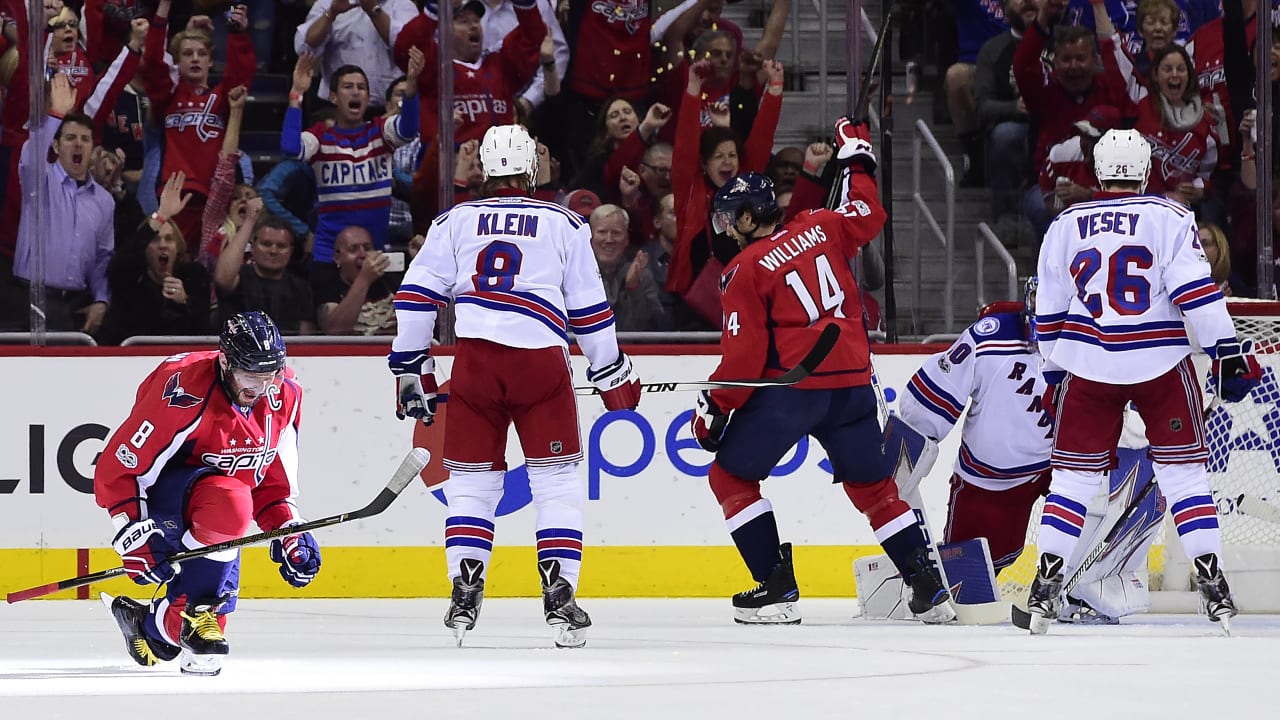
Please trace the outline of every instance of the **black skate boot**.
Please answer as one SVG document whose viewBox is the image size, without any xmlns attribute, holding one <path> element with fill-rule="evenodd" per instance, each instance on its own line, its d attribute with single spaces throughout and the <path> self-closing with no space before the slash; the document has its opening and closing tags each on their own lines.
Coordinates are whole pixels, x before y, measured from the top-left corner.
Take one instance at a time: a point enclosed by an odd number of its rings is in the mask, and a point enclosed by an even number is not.
<svg viewBox="0 0 1280 720">
<path fill-rule="evenodd" d="M 1040 557 L 1036 576 L 1031 586 L 1027 609 L 1030 616 L 1029 623 L 1030 634 L 1044 634 L 1052 622 L 1059 616 L 1062 606 L 1061 594 L 1063 582 L 1063 558 L 1051 553 L 1043 553 Z"/>
<path fill-rule="evenodd" d="M 539 572 L 541 577 L 546 623 L 555 630 L 555 643 L 558 648 L 578 648 L 584 646 L 586 641 L 586 630 L 592 623 L 588 614 L 577 605 L 574 590 L 566 579 L 560 578 L 560 562 L 553 559 L 539 562 Z"/>
<path fill-rule="evenodd" d="M 148 607 L 130 598 L 122 596 L 115 598 L 105 593 L 100 593 L 100 600 L 111 612 L 124 636 L 127 651 L 131 658 L 141 666 L 150 667 L 162 661 L 172 661 L 179 655 L 180 649 L 162 641 L 149 638 L 144 633 L 143 624 L 148 612 Z"/>
<path fill-rule="evenodd" d="M 949 622 L 955 619 L 956 615 L 948 589 L 944 585 L 940 575 L 926 547 L 918 547 L 908 558 L 906 562 L 911 572 L 904 580 L 910 586 L 912 591 L 908 606 L 911 612 L 925 624 L 939 624 Z"/>
<path fill-rule="evenodd" d="M 188 674 L 214 676 L 220 674 L 223 656 L 229 654 L 229 647 L 220 625 L 217 612 L 225 601 L 221 598 L 204 598 L 192 602 L 180 613 L 183 620 L 180 639 L 181 651 L 181 673 Z"/>
<path fill-rule="evenodd" d="M 483 598 L 484 580 L 483 576 L 484 564 L 480 560 L 472 558 L 463 558 L 460 565 L 460 576 L 454 579 L 450 605 L 444 618 L 444 625 L 453 630 L 458 647 L 462 646 L 465 634 L 474 628 L 477 621 Z"/>
<path fill-rule="evenodd" d="M 799 624 L 803 621 L 796 605 L 799 598 L 798 586 L 794 574 L 791 543 L 784 543 L 779 546 L 781 562 L 773 568 L 768 578 L 752 589 L 735 594 L 732 599 L 735 623 L 743 624 Z"/>
<path fill-rule="evenodd" d="M 1104 614 L 1095 609 L 1088 603 L 1082 600 L 1067 595 L 1065 605 L 1058 618 L 1058 622 L 1086 625 L 1119 625 L 1119 618 Z"/>
<path fill-rule="evenodd" d="M 1230 619 L 1238 613 L 1225 577 L 1219 566 L 1218 558 L 1213 552 L 1196 557 L 1193 563 L 1196 571 L 1196 578 L 1203 606 L 1210 620 L 1219 623 L 1224 634 L 1230 635 Z"/>
</svg>

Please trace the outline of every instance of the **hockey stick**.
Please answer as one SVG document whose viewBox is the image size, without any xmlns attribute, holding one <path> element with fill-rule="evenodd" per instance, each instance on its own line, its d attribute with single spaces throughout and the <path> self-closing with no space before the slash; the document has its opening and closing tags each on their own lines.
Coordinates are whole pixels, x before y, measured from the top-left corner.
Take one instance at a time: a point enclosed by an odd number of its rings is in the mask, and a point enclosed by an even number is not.
<svg viewBox="0 0 1280 720">
<path fill-rule="evenodd" d="M 834 323 L 824 326 L 819 337 L 810 350 L 796 366 L 776 378 L 762 379 L 649 383 L 641 385 L 644 392 L 657 392 L 735 388 L 759 388 L 794 385 L 805 379 L 814 372 L 832 350 L 840 335 L 840 327 Z M 576 395 L 600 395 L 600 391 L 594 385 L 573 387 Z"/>
<path fill-rule="evenodd" d="M 402 462 L 391 479 L 373 500 L 361 509 L 256 534 L 200 548 L 182 551 L 169 556 L 166 561 L 174 563 L 285 536 L 293 535 L 377 515 L 387 509 L 430 460 L 430 453 L 422 448 L 414 448 Z M 7 594 L 6 602 L 10 604 L 109 579 L 126 573 L 124 566 L 101 571 Z"/>
<path fill-rule="evenodd" d="M 890 34 L 891 23 L 894 11 L 891 7 L 884 17 L 863 79 L 849 120 L 856 123 L 866 116 L 872 87 L 877 75 L 876 71 L 883 57 L 886 40 Z M 841 184 L 838 180 L 839 165 L 834 156 L 824 169 L 821 179 L 822 184 L 829 188 L 825 207 L 830 208 L 835 206 Z"/>
<path fill-rule="evenodd" d="M 1062 594 L 1069 594 L 1077 586 L 1084 575 L 1112 546 L 1114 540 L 1157 484 L 1153 477 L 1130 502 L 1104 538 L 1081 562 L 1071 577 L 1063 586 Z M 1010 613 L 1012 623 L 1022 629 L 1029 629 L 1031 617 L 1030 613 L 1012 604 Z"/>
<path fill-rule="evenodd" d="M 1280 508 L 1258 497 L 1242 494 L 1236 500 L 1236 508 L 1241 514 L 1271 523 L 1280 524 Z"/>
</svg>

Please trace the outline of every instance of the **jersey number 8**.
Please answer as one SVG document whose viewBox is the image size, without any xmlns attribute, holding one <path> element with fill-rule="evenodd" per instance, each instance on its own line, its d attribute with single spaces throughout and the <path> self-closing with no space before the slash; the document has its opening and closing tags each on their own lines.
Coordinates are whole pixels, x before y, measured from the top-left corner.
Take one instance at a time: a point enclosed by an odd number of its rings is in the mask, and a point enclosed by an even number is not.
<svg viewBox="0 0 1280 720">
<path fill-rule="evenodd" d="M 478 291 L 510 291 L 514 286 L 515 277 L 519 273 L 522 263 L 522 254 L 519 248 L 512 243 L 504 241 L 493 241 L 480 251 L 476 260 L 476 272 L 472 277 L 474 287 Z"/>
</svg>

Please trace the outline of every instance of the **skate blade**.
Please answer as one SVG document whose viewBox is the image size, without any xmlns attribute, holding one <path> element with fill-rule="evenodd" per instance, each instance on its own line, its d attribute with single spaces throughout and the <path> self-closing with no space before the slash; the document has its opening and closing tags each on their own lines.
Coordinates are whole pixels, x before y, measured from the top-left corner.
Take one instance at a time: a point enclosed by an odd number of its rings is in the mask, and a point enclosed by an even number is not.
<svg viewBox="0 0 1280 720">
<path fill-rule="evenodd" d="M 184 675 L 215 676 L 221 672 L 223 655 L 197 655 L 184 649 L 181 656 L 180 670 Z"/>
<path fill-rule="evenodd" d="M 108 611 L 112 611 L 112 604 L 115 598 L 107 593 L 103 592 L 100 592 L 99 597 L 101 603 L 105 606 Z"/>
<path fill-rule="evenodd" d="M 920 614 L 916 614 L 916 618 L 926 624 L 942 624 L 954 621 L 956 618 L 956 612 L 950 601 L 945 601 Z"/>
<path fill-rule="evenodd" d="M 1231 626 L 1232 615 L 1227 614 L 1217 618 L 1212 618 L 1210 619 L 1218 624 L 1223 635 L 1227 637 L 1232 637 Z"/>
<path fill-rule="evenodd" d="M 563 625 L 553 625 L 554 637 L 554 642 L 557 648 L 565 648 L 570 649 L 583 647 L 586 643 L 587 627 L 572 628 L 565 624 Z"/>
<path fill-rule="evenodd" d="M 801 624 L 802 618 L 795 602 L 784 602 L 764 606 L 757 608 L 734 608 L 734 619 L 736 623 L 748 625 L 792 625 Z"/>
<path fill-rule="evenodd" d="M 455 639 L 457 647 L 461 648 L 463 645 L 464 638 L 471 626 L 464 624 L 460 624 L 455 626 L 451 626 Z"/>
<path fill-rule="evenodd" d="M 1029 614 L 1029 632 L 1033 635 L 1042 635 L 1046 633 L 1055 618 L 1048 617 L 1032 610 Z"/>
</svg>

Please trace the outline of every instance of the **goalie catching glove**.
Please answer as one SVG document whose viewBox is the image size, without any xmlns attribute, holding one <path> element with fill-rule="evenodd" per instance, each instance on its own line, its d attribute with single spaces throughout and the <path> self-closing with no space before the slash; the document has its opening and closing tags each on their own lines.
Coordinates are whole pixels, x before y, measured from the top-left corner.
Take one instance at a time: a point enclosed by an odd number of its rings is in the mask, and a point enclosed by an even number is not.
<svg viewBox="0 0 1280 720">
<path fill-rule="evenodd" d="M 1223 341 L 1218 343 L 1215 349 L 1211 373 L 1211 380 L 1215 393 L 1227 402 L 1238 402 L 1244 400 L 1261 380 L 1261 370 L 1253 352 L 1253 341 L 1249 339 L 1241 341 Z"/>
<path fill-rule="evenodd" d="M 163 548 L 163 532 L 153 518 L 148 518 L 127 523 L 120 528 L 112 542 L 112 546 L 121 557 L 127 575 L 136 583 L 140 585 L 168 583 L 180 572 L 179 566 L 168 563 L 165 559 L 168 553 Z"/>
<path fill-rule="evenodd" d="M 612 363 L 598 370 L 587 369 L 587 378 L 601 394 L 605 406 L 609 411 L 624 410 L 634 410 L 639 404 L 641 389 L 640 379 L 627 355 L 619 351 L 618 358 Z"/>
<path fill-rule="evenodd" d="M 269 546 L 269 558 L 280 565 L 279 571 L 283 579 L 295 588 L 306 587 L 317 575 L 321 566 L 321 557 L 318 545 L 310 532 L 273 539 Z"/>
<path fill-rule="evenodd" d="M 712 398 L 709 390 L 703 390 L 699 394 L 691 421 L 691 429 L 695 439 L 704 450 L 715 453 L 719 450 L 729 419 L 729 414 L 722 411 Z"/>
<path fill-rule="evenodd" d="M 438 388 L 435 376 L 435 361 L 425 351 L 411 352 L 402 352 L 392 351 L 388 357 L 388 365 L 396 381 L 396 417 L 401 420 L 410 417 L 420 420 L 426 426 L 432 425 L 436 413 Z"/>
</svg>

